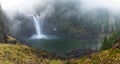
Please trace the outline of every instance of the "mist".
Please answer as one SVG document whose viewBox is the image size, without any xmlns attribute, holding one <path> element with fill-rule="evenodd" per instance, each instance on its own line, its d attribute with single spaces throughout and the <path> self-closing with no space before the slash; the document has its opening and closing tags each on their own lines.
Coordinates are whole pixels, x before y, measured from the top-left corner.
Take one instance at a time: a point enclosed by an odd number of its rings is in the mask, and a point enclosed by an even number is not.
<svg viewBox="0 0 120 64">
<path fill-rule="evenodd" d="M 103 8 L 107 9 L 112 12 L 119 12 L 120 10 L 120 1 L 118 0 L 81 0 L 81 5 L 83 6 L 81 6 L 83 10 L 89 10 L 99 8 Z"/>
<path fill-rule="evenodd" d="M 34 31 L 32 31 L 34 27 L 30 26 L 33 24 L 32 21 L 33 20 L 31 16 L 35 14 L 40 14 L 40 19 L 45 22 L 46 26 L 48 26 L 46 30 L 47 30 L 51 29 L 56 28 L 56 26 L 57 24 L 54 25 L 54 24 L 51 26 L 49 22 L 53 22 L 52 21 L 54 22 L 52 23 L 59 22 L 61 21 L 55 19 L 58 18 L 53 14 L 58 13 L 61 17 L 60 19 L 65 21 L 67 21 L 65 20 L 70 21 L 71 17 L 76 17 L 75 19 L 78 19 L 74 21 L 82 21 L 78 18 L 77 17 L 81 17 L 83 12 L 86 13 L 90 13 L 88 12 L 93 10 L 100 9 L 104 9 L 111 13 L 118 13 L 120 10 L 120 1 L 118 0 L 56 0 L 58 1 L 54 0 L 0 0 L 1 5 L 9 20 L 10 28 L 10 32 L 14 34 L 18 34 L 19 32 L 23 30 L 22 28 L 21 30 L 21 26 L 23 26 L 23 25 L 31 28 L 30 32 L 34 33 Z M 55 17 L 56 17 L 56 18 L 52 19 L 50 18 Z M 106 14 L 106 11 L 102 11 L 105 12 Z M 27 27 L 26 29 L 28 30 Z M 31 36 L 30 33 L 29 35 Z M 44 31 L 46 32 L 48 31 Z M 21 34 L 23 34 L 22 32 Z M 64 12 L 65 11 L 67 12 Z"/>
<path fill-rule="evenodd" d="M 58 1 L 54 0 L 43 0 L 45 1 L 41 0 L 0 0 L 1 4 L 2 7 L 5 12 L 9 15 L 10 15 L 10 17 L 19 12 L 20 13 L 24 14 L 29 15 L 36 13 L 36 9 L 39 9 L 40 11 L 43 10 L 48 7 L 48 6 L 52 8 L 53 9 L 48 12 L 52 12 L 51 11 L 53 12 L 55 4 L 58 3 L 59 3 L 72 4 L 68 2 L 73 2 L 77 5 L 75 5 L 77 9 L 82 12 L 83 11 L 88 11 L 93 10 L 98 8 L 102 8 L 107 9 L 112 12 L 119 12 L 120 10 L 120 1 L 118 0 L 62 0 Z"/>
<path fill-rule="evenodd" d="M 53 0 L 43 0 L 45 1 L 41 0 L 0 0 L 2 7 L 5 11 L 19 12 L 26 13 L 31 13 L 35 11 L 34 9 L 38 6 L 40 7 L 38 8 L 42 8 L 48 5 L 52 5 L 56 3 L 57 2 L 61 2 L 65 3 L 63 2 L 74 1 L 72 2 L 77 1 L 76 4 L 78 4 L 77 8 L 78 7 L 80 9 L 85 10 L 89 10 L 97 8 L 104 8 L 108 9 L 112 11 L 120 11 L 120 1 L 118 0 L 63 0 L 59 1 Z M 68 2 L 67 4 L 69 4 Z"/>
<path fill-rule="evenodd" d="M 34 8 L 38 6 L 38 4 L 40 8 L 44 7 L 45 6 L 49 4 L 47 3 L 51 3 L 54 1 L 50 0 L 43 0 L 45 1 L 39 0 L 1 0 L 1 4 L 3 9 L 8 12 L 19 12 L 26 13 L 30 13 L 34 12 Z"/>
<path fill-rule="evenodd" d="M 43 36 L 40 35 L 44 35 L 48 37 L 51 39 L 55 37 L 56 40 L 56 38 L 60 39 L 63 38 L 63 40 L 59 42 L 55 40 L 55 43 L 58 42 L 57 44 L 58 46 L 60 42 L 64 43 L 67 41 L 63 42 L 65 37 L 65 39 L 71 40 L 81 40 L 82 43 L 87 42 L 86 44 L 90 43 L 95 43 L 97 42 L 95 49 L 100 47 L 99 43 L 102 42 L 103 38 L 104 38 L 105 34 L 110 34 L 116 30 L 119 29 L 120 25 L 120 1 L 118 0 L 0 0 L 1 6 L 8 19 L 8 25 L 9 33 L 14 37 L 19 40 L 27 42 L 26 44 L 31 45 L 29 46 L 34 46 L 34 45 L 29 43 L 32 36 L 36 35 L 39 35 L 40 37 L 37 36 L 35 39 L 37 38 L 38 38 L 38 39 L 38 41 L 34 40 L 36 41 L 34 42 L 39 44 L 34 44 L 39 46 L 38 47 L 39 49 L 40 45 L 44 50 L 47 45 L 49 47 L 47 43 L 46 44 L 45 46 L 40 43 L 39 39 L 40 38 L 43 38 L 44 40 Z M 60 44 L 60 47 L 64 46 L 63 47 L 64 50 L 64 47 L 67 48 L 66 46 L 71 46 L 70 42 L 72 42 L 74 43 L 78 41 L 68 41 L 67 40 L 68 44 Z M 56 48 L 57 47 L 55 44 L 55 48 L 52 45 L 53 49 L 58 49 L 59 52 L 62 49 Z M 34 28 L 36 28 L 36 24 L 37 26 L 37 29 Z M 38 23 L 40 24 L 38 25 L 37 25 L 37 23 Z M 33 22 L 38 22 L 36 23 Z M 76 45 L 75 46 L 76 48 Z"/>
</svg>

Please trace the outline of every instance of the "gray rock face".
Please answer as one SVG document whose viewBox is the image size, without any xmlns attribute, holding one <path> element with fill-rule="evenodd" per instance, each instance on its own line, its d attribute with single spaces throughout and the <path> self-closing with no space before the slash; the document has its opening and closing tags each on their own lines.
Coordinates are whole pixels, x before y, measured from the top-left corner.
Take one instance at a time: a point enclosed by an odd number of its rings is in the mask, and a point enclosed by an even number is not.
<svg viewBox="0 0 120 64">
<path fill-rule="evenodd" d="M 6 33 L 7 29 L 6 19 L 1 7 L 0 8 L 0 42 L 4 43 L 6 40 L 5 41 L 6 37 L 6 35 L 7 31 Z"/>
</svg>

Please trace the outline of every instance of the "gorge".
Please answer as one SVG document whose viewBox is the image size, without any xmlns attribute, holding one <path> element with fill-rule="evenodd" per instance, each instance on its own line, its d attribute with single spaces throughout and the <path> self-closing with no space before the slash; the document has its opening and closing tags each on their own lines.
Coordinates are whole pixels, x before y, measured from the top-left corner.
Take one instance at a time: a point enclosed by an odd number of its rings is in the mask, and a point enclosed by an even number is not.
<svg viewBox="0 0 120 64">
<path fill-rule="evenodd" d="M 0 64 L 120 64 L 120 1 L 118 0 L 0 0 L 0 53 Z"/>
<path fill-rule="evenodd" d="M 108 3 L 105 4 L 104 5 L 105 7 L 101 6 L 102 5 L 88 7 L 89 4 L 84 4 L 87 7 L 84 10 L 81 3 L 82 3 L 86 2 L 82 0 L 75 0 L 73 1 L 69 0 L 63 1 L 65 0 L 60 1 L 56 1 L 52 0 L 53 1 L 49 1 L 45 0 L 47 1 L 38 1 L 26 3 L 23 0 L 22 2 L 20 1 L 17 5 L 15 1 L 15 5 L 16 7 L 5 5 L 3 0 L 2 5 L 8 19 L 9 20 L 8 25 L 10 34 L 19 40 L 24 41 L 26 42 L 23 44 L 27 44 L 33 47 L 43 49 L 49 51 L 53 53 L 55 52 L 55 50 L 59 52 L 64 51 L 69 51 L 73 49 L 83 48 L 94 49 L 99 49 L 103 40 L 105 34 L 110 34 L 118 29 L 120 25 L 120 21 L 119 23 L 120 18 L 119 14 L 120 13 L 116 14 L 112 11 L 108 9 L 111 8 Z M 21 7 L 21 3 L 22 3 L 26 6 L 25 7 Z M 57 37 L 57 39 L 52 39 L 53 36 Z M 110 7 L 107 7 L 105 5 L 107 4 Z M 29 14 L 32 14 L 30 17 Z"/>
</svg>

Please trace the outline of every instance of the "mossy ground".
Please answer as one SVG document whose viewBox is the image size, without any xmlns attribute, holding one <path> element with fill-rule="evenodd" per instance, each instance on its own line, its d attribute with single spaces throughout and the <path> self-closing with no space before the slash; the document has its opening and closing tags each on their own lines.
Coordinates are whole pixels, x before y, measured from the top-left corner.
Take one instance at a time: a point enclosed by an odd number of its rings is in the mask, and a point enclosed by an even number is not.
<svg viewBox="0 0 120 64">
<path fill-rule="evenodd" d="M 76 59 L 62 60 L 57 57 L 58 56 L 52 55 L 50 54 L 45 51 L 37 50 L 24 45 L 18 44 L 0 44 L 0 64 L 120 64 L 120 49 L 110 49 L 96 53 L 94 53 L 88 56 L 81 58 Z"/>
<path fill-rule="evenodd" d="M 15 45 L 11 44 L 0 44 L 0 64 L 47 64 L 58 63 L 59 62 L 61 64 L 60 62 L 62 61 L 59 60 L 55 57 L 54 57 L 48 53 L 44 51 L 37 50 L 30 48 L 30 47 L 18 44 Z"/>
<path fill-rule="evenodd" d="M 71 59 L 70 62 L 72 64 L 120 64 L 120 49 L 109 49 L 109 50 L 98 52 L 100 53 L 95 53 L 89 56 L 78 59 Z"/>
</svg>

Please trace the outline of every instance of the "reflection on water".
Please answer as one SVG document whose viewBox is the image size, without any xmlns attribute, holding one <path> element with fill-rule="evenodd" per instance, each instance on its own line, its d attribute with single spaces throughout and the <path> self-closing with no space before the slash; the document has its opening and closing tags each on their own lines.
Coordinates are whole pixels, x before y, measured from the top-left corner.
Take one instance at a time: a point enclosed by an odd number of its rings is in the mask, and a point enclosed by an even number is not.
<svg viewBox="0 0 120 64">
<path fill-rule="evenodd" d="M 38 39 L 30 40 L 26 41 L 29 42 L 27 44 L 35 48 L 37 48 L 45 50 L 52 53 L 58 53 L 56 54 L 62 53 L 66 53 L 74 49 L 80 48 L 87 49 L 99 49 L 101 44 L 99 43 L 93 42 L 95 43 L 91 42 L 87 42 L 78 40 L 69 39 L 65 39 L 61 38 L 59 39 Z"/>
</svg>

